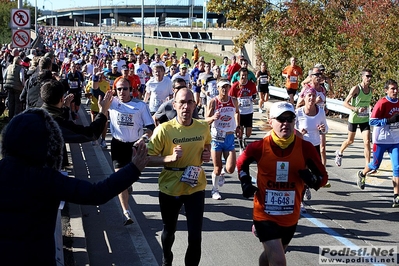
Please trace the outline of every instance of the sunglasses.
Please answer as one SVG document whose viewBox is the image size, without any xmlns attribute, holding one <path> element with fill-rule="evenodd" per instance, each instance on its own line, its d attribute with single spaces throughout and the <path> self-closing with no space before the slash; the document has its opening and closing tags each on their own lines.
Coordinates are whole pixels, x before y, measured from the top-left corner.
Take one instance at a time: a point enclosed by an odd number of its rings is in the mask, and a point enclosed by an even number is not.
<svg viewBox="0 0 399 266">
<path fill-rule="evenodd" d="M 364 75 L 368 78 L 372 78 L 372 75 Z"/>
<path fill-rule="evenodd" d="M 125 90 L 123 91 L 129 90 L 129 87 L 117 87 L 119 88 L 115 88 L 119 91 Z"/>
<path fill-rule="evenodd" d="M 281 117 L 274 118 L 281 123 L 288 122 L 288 123 L 292 123 L 295 119 L 295 117 L 291 116 L 287 117 L 283 117 L 279 116 Z"/>
<path fill-rule="evenodd" d="M 314 73 L 311 75 L 318 77 L 322 75 L 322 73 Z"/>
</svg>

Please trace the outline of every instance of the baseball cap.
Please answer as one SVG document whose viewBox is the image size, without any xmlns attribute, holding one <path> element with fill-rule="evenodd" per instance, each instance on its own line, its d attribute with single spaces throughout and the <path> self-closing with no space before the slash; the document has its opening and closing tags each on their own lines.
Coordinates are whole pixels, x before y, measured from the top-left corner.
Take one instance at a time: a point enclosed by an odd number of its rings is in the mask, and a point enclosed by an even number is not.
<svg viewBox="0 0 399 266">
<path fill-rule="evenodd" d="M 129 63 L 128 66 L 129 69 L 134 69 L 135 68 L 134 63 Z"/>
<path fill-rule="evenodd" d="M 128 67 L 125 65 L 124 64 L 121 68 L 121 70 L 128 70 Z"/>
<path fill-rule="evenodd" d="M 222 80 L 220 80 L 217 84 L 218 87 L 223 87 L 225 85 L 231 85 L 229 81 L 230 80 L 224 79 Z"/>
<path fill-rule="evenodd" d="M 118 67 L 118 65 L 115 61 L 115 63 L 112 63 L 112 67 L 115 68 L 113 67 Z"/>
<path fill-rule="evenodd" d="M 274 102 L 270 109 L 270 118 L 275 118 L 279 117 L 282 113 L 287 112 L 287 111 L 293 113 L 291 114 L 295 115 L 295 111 L 293 106 L 291 103 L 285 102 L 276 102 L 275 104 Z"/>
<path fill-rule="evenodd" d="M 314 66 L 314 67 L 319 69 L 320 70 L 325 70 L 325 69 L 324 65 L 323 65 L 319 63 Z"/>
<path fill-rule="evenodd" d="M 187 64 L 183 64 L 185 63 L 179 65 L 180 70 L 181 69 L 184 68 L 188 68 Z"/>
</svg>

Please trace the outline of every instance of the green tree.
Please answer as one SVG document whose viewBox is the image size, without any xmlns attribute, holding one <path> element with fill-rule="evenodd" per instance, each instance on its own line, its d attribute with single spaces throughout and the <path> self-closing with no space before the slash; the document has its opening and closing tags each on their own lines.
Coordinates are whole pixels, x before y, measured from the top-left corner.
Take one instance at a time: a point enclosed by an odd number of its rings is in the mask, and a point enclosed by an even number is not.
<svg viewBox="0 0 399 266">
<path fill-rule="evenodd" d="M 248 41 L 255 41 L 258 58 L 267 62 L 273 77 L 278 77 L 273 81 L 277 86 L 282 86 L 281 71 L 288 62 L 290 57 L 295 56 L 306 73 L 315 63 L 323 63 L 327 68 L 329 75 L 333 78 L 335 98 L 344 98 L 351 87 L 361 80 L 359 74 L 363 68 L 370 68 L 374 73 L 373 87 L 378 89 L 374 99 L 380 98 L 383 94 L 383 84 L 387 78 L 394 78 L 398 77 L 399 42 L 397 38 L 399 31 L 399 23 L 397 19 L 399 14 L 399 0 L 294 0 L 286 1 L 278 7 L 270 3 L 254 0 L 249 1 L 225 0 L 211 0 L 208 6 L 209 11 L 223 13 L 233 26 L 244 32 L 234 40 L 238 50 Z"/>
</svg>

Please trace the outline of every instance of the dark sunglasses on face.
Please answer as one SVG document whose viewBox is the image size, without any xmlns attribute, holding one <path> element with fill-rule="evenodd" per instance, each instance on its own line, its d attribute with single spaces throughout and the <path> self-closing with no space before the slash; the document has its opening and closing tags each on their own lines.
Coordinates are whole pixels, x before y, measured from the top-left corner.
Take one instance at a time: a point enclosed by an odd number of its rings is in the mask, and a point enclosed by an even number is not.
<svg viewBox="0 0 399 266">
<path fill-rule="evenodd" d="M 311 75 L 318 77 L 322 75 L 322 73 L 314 73 Z"/>
<path fill-rule="evenodd" d="M 120 87 L 116 88 L 118 91 L 127 90 L 129 90 L 129 87 Z"/>
<path fill-rule="evenodd" d="M 368 78 L 372 78 L 372 75 L 364 75 Z"/>
<path fill-rule="evenodd" d="M 281 123 L 288 122 L 288 123 L 292 123 L 295 119 L 296 118 L 292 116 L 284 117 L 280 116 L 276 118 L 275 119 Z"/>
</svg>

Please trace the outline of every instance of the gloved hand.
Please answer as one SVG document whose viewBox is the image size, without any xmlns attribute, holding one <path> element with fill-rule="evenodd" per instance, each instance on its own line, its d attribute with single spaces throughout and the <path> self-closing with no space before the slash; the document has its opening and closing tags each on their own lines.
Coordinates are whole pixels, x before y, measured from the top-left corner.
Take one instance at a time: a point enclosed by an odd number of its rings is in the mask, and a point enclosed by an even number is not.
<svg viewBox="0 0 399 266">
<path fill-rule="evenodd" d="M 321 177 L 318 177 L 312 174 L 309 169 L 304 169 L 298 171 L 300 177 L 309 187 L 314 189 L 317 191 L 320 187 L 321 181 Z"/>
<path fill-rule="evenodd" d="M 252 179 L 251 176 L 247 175 L 244 171 L 241 171 L 240 176 L 241 185 L 243 193 L 242 194 L 245 198 L 249 198 L 252 197 L 257 190 L 257 186 L 256 188 L 252 183 Z"/>
<path fill-rule="evenodd" d="M 397 113 L 395 114 L 391 117 L 387 119 L 387 124 L 391 124 L 397 122 L 399 122 L 399 113 Z"/>
</svg>

